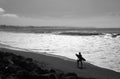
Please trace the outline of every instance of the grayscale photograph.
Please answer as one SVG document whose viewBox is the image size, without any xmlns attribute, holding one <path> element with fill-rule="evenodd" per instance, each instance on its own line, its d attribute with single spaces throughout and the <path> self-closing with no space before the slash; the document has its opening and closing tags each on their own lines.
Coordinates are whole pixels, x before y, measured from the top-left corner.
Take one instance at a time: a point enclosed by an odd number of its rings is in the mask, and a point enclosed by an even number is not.
<svg viewBox="0 0 120 79">
<path fill-rule="evenodd" d="M 0 0 L 0 79 L 120 79 L 120 0 Z"/>
</svg>

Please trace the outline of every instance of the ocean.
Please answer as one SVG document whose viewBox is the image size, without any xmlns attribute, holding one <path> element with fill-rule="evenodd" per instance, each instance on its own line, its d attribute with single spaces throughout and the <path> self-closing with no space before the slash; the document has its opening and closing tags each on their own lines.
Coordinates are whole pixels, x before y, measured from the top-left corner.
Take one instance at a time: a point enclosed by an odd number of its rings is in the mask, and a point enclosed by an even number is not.
<svg viewBox="0 0 120 79">
<path fill-rule="evenodd" d="M 120 36 L 119 36 L 115 38 L 111 37 L 111 35 L 109 34 L 100 35 L 90 36 L 84 36 L 76 35 L 78 36 L 72 35 L 62 35 L 47 33 L 24 33 L 6 32 L 0 31 L 0 44 L 1 44 L 15 48 L 24 49 L 31 51 L 34 51 L 39 53 L 42 52 L 48 53 L 56 55 L 58 55 L 66 57 L 73 59 L 77 59 L 76 58 L 75 54 L 79 52 L 81 52 L 83 56 L 87 61 L 88 62 L 97 66 L 113 70 L 119 72 L 120 72 Z"/>
</svg>

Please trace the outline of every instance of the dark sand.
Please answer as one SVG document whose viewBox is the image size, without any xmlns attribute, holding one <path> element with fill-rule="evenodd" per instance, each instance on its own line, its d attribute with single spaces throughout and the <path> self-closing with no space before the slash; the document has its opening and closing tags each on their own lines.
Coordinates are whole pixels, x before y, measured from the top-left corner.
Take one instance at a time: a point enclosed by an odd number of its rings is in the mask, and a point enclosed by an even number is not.
<svg viewBox="0 0 120 79">
<path fill-rule="evenodd" d="M 77 74 L 78 76 L 86 78 L 90 78 L 101 79 L 120 79 L 120 73 L 110 70 L 103 68 L 98 67 L 86 62 L 84 63 L 84 67 L 83 69 L 77 68 L 76 63 L 76 61 L 71 59 L 67 60 L 69 59 L 64 57 L 54 55 L 48 54 L 41 52 L 40 53 L 34 52 L 30 51 L 32 52 L 25 50 L 20 50 L 4 46 L 0 44 L 0 51 L 7 52 L 5 51 L 9 52 L 19 55 L 29 58 L 34 58 L 32 59 L 39 61 L 37 62 L 42 62 L 46 63 L 49 67 L 60 70 L 66 73 L 71 72 L 73 72 Z"/>
</svg>

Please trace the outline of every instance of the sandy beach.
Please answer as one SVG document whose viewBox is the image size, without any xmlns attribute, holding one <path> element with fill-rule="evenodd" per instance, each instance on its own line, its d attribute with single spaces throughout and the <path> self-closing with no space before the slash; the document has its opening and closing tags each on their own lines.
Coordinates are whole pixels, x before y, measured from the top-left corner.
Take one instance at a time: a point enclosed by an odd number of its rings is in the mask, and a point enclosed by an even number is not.
<svg viewBox="0 0 120 79">
<path fill-rule="evenodd" d="M 19 50 L 15 49 L 14 50 L 11 48 L 1 46 L 0 49 L 0 51 L 13 53 L 19 55 L 29 58 L 33 58 L 35 60 L 39 62 L 43 62 L 47 64 L 49 67 L 60 70 L 66 73 L 70 72 L 72 73 L 76 73 L 78 76 L 86 78 L 90 78 L 101 79 L 120 79 L 120 73 L 110 70 L 103 68 L 98 67 L 89 63 L 88 63 L 86 62 L 88 61 L 84 62 L 84 66 L 83 69 L 81 69 L 77 68 L 76 64 L 76 60 L 70 59 L 64 57 L 48 54 L 47 54 L 43 52 L 43 54 L 41 51 L 41 55 L 39 52 L 39 54 L 36 52 L 32 52 L 23 50 Z"/>
<path fill-rule="evenodd" d="M 120 0 L 0 0 L 0 79 L 120 79 Z"/>
</svg>

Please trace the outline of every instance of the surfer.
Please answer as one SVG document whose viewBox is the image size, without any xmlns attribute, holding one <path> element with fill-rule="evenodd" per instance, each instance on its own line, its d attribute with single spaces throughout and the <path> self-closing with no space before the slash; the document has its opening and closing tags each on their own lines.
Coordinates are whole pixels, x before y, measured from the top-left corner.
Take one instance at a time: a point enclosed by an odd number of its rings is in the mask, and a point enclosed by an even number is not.
<svg viewBox="0 0 120 79">
<path fill-rule="evenodd" d="M 82 57 L 81 52 L 78 53 L 80 54 L 76 54 L 77 58 L 77 67 L 79 67 L 79 61 L 81 64 L 81 68 L 83 68 L 83 64 L 82 61 L 86 61 L 86 59 Z"/>
</svg>

